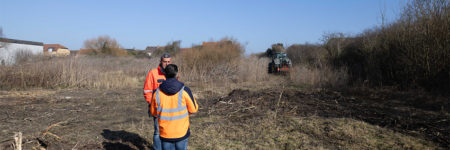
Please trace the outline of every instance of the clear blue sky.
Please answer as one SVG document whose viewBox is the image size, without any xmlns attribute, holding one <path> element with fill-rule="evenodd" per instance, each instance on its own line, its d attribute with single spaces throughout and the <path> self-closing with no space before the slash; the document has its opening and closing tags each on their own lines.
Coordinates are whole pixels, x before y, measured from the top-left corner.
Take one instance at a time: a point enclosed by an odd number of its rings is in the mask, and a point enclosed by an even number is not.
<svg viewBox="0 0 450 150">
<path fill-rule="evenodd" d="M 182 40 L 181 47 L 190 47 L 194 44 L 201 44 L 202 41 L 219 40 L 224 37 L 231 37 L 236 39 L 245 46 L 247 54 L 264 51 L 275 43 L 283 43 L 287 45 L 299 43 L 318 43 L 325 32 L 341 32 L 349 34 L 357 34 L 364 30 L 381 24 L 381 10 L 385 11 L 387 21 L 391 21 L 397 18 L 402 8 L 406 4 L 406 0 L 254 0 L 163 0 L 159 1 L 149 0 L 44 0 L 5 0 L 0 3 L 0 26 L 3 30 L 4 36 L 8 38 L 43 42 L 49 44 L 58 43 L 74 50 L 82 48 L 84 41 L 102 35 L 108 35 L 114 38 L 125 48 L 145 49 L 146 46 L 162 46 L 173 40 Z"/>
</svg>

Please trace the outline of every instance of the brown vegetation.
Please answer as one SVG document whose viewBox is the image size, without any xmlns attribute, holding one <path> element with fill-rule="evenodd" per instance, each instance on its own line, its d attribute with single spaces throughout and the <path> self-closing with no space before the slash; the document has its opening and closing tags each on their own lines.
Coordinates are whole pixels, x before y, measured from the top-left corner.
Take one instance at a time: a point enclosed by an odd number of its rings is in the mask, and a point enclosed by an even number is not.
<svg viewBox="0 0 450 150">
<path fill-rule="evenodd" d="M 306 44 L 295 44 L 288 47 L 287 53 L 292 62 L 294 67 L 290 71 L 289 77 L 293 84 L 304 87 L 313 88 L 329 88 L 342 90 L 348 87 L 349 79 L 348 74 L 348 70 L 344 67 L 336 68 L 331 65 L 327 57 L 333 55 L 332 53 L 328 52 L 324 45 L 312 44 L 304 43 Z"/>
<path fill-rule="evenodd" d="M 345 36 L 342 34 L 330 34 L 325 36 L 325 47 L 328 51 L 328 57 L 331 63 L 337 67 L 345 66 L 349 71 L 351 81 L 367 81 L 373 85 L 399 85 L 406 88 L 415 87 L 419 86 L 431 90 L 449 91 L 450 87 L 450 51 L 449 42 L 450 32 L 449 28 L 450 8 L 449 1 L 443 0 L 431 0 L 427 1 L 417 0 L 409 3 L 403 12 L 401 18 L 389 25 L 378 27 L 368 30 L 361 34 L 353 37 Z"/>
<path fill-rule="evenodd" d="M 157 48 L 153 53 L 152 51 L 152 56 L 157 57 L 161 56 L 163 53 L 167 53 L 172 55 L 173 56 L 174 56 L 179 53 L 181 48 L 180 49 L 180 45 L 181 41 L 171 41 L 173 42 L 169 42 L 166 46 L 162 47 L 157 47 Z"/>
<path fill-rule="evenodd" d="M 196 46 L 189 50 L 183 52 L 180 57 L 178 57 L 176 61 L 180 66 L 180 72 L 182 72 L 183 79 L 190 81 L 194 81 L 209 82 L 214 80 L 229 81 L 233 79 L 239 70 L 240 60 L 242 57 L 244 50 L 240 43 L 234 40 L 225 38 L 218 42 L 218 44 L 208 45 Z"/>
<path fill-rule="evenodd" d="M 116 40 L 108 36 L 99 36 L 99 37 L 91 39 L 86 40 L 84 43 L 84 48 L 89 50 L 93 52 L 94 55 L 103 55 L 122 56 L 126 56 L 128 55 L 127 51 L 121 48 L 121 47 Z"/>
<path fill-rule="evenodd" d="M 450 8 L 449 1 L 441 0 L 416 0 L 408 3 L 401 15 L 400 19 L 390 24 L 372 28 L 367 30 L 360 34 L 355 36 L 349 36 L 342 33 L 333 33 L 325 34 L 323 38 L 323 45 L 313 44 L 295 44 L 288 47 L 287 53 L 296 67 L 291 75 L 291 79 L 302 84 L 306 82 L 314 82 L 319 81 L 310 77 L 319 78 L 317 72 L 327 72 L 319 76 L 327 75 L 332 78 L 343 80 L 351 86 L 368 85 L 373 87 L 390 86 L 396 86 L 402 89 L 414 89 L 421 88 L 442 93 L 446 93 L 450 88 L 450 51 L 449 42 L 450 32 L 449 28 Z M 316 86 L 325 84 L 317 82 Z M 347 75 L 341 72 L 347 70 Z M 335 83 L 340 86 L 343 84 Z"/>
<path fill-rule="evenodd" d="M 141 87 L 145 78 L 147 71 L 157 66 L 159 62 L 159 57 L 148 59 L 147 58 L 139 59 L 131 57 L 118 57 L 108 56 L 104 57 L 92 56 L 85 56 L 81 55 L 63 58 L 53 58 L 38 56 L 34 56 L 28 53 L 20 53 L 19 57 L 21 61 L 15 65 L 7 66 L 0 66 L 0 88 L 5 89 L 49 88 L 90 88 L 113 89 L 136 87 Z M 238 42 L 225 39 L 219 42 L 215 45 L 199 46 L 185 51 L 174 57 L 174 63 L 180 66 L 180 78 L 183 82 L 187 82 L 199 84 L 223 84 L 243 82 L 259 82 L 267 80 L 269 77 L 266 72 L 267 58 L 244 57 L 242 48 Z"/>
<path fill-rule="evenodd" d="M 288 47 L 287 52 L 295 66 L 287 77 L 266 74 L 268 59 L 254 55 L 247 57 L 243 56 L 244 49 L 238 41 L 229 38 L 180 51 L 178 42 L 169 43 L 161 52 L 174 53 L 173 62 L 180 67 L 180 80 L 190 87 L 199 102 L 200 112 L 191 118 L 192 132 L 188 148 L 201 149 L 449 149 L 449 104 L 448 97 L 417 92 L 397 91 L 393 89 L 370 89 L 365 85 L 398 85 L 406 87 L 419 86 L 432 89 L 448 86 L 449 50 L 448 43 L 448 2 L 441 0 L 428 1 L 414 1 L 409 4 L 400 20 L 391 24 L 373 29 L 356 36 L 333 33 L 325 36 L 323 45 L 297 44 Z M 139 59 L 132 57 L 112 57 L 106 55 L 123 56 L 112 49 L 119 48 L 118 44 L 107 45 L 111 38 L 87 40 L 93 51 L 99 52 L 97 56 L 79 56 L 63 58 L 33 57 L 23 53 L 18 64 L 0 67 L 0 88 L 5 90 L 0 92 L 0 118 L 3 123 L 0 127 L 0 149 L 10 149 L 14 132 L 23 132 L 24 148 L 73 149 L 151 149 L 153 122 L 147 115 L 147 104 L 142 95 L 142 87 L 147 71 L 158 66 L 159 57 Z M 349 84 L 361 83 L 364 87 L 349 88 L 343 92 L 335 89 L 347 88 Z M 101 49 L 104 47 L 116 47 L 111 49 Z"/>
<path fill-rule="evenodd" d="M 293 67 L 289 75 L 290 79 L 292 83 L 297 85 L 309 88 L 327 88 L 339 90 L 342 90 L 348 87 L 348 77 L 347 70 L 344 68 L 340 68 L 339 70 L 333 69 L 327 65 L 324 66 L 320 68 L 310 67 L 302 65 L 298 65 L 300 66 Z"/>
<path fill-rule="evenodd" d="M 78 57 L 55 58 L 43 57 L 36 60 L 25 61 L 19 64 L 8 66 L 0 66 L 0 88 L 5 89 L 16 89 L 39 88 L 62 88 L 66 87 L 79 88 L 88 88 L 115 89 L 137 87 L 146 75 L 146 71 L 148 68 L 156 66 L 155 63 L 151 63 L 152 60 L 142 59 L 136 59 L 129 57 L 104 57 L 82 56 L 76 56 Z"/>
<path fill-rule="evenodd" d="M 310 44 L 307 43 L 303 44 L 295 44 L 288 47 L 287 52 L 288 56 L 291 60 L 294 65 L 298 65 L 314 67 L 319 68 L 323 66 L 324 65 L 326 65 L 327 61 L 325 57 L 326 55 L 326 50 L 323 46 L 315 44 Z"/>
</svg>

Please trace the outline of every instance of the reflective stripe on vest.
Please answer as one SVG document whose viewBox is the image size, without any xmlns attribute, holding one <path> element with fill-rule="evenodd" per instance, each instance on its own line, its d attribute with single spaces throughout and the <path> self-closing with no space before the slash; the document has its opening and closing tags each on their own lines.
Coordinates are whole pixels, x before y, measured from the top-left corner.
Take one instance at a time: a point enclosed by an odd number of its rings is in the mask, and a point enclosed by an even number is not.
<svg viewBox="0 0 450 150">
<path fill-rule="evenodd" d="M 156 92 L 156 88 L 155 90 L 144 90 L 144 93 L 152 92 L 152 93 Z"/>
<path fill-rule="evenodd" d="M 160 116 L 161 112 L 167 113 L 171 113 L 180 112 L 186 110 L 187 108 L 186 106 L 182 106 L 182 98 L 184 87 L 184 85 L 178 93 L 179 94 L 178 99 L 178 104 L 177 108 L 169 109 L 165 109 L 161 108 L 160 103 L 159 93 L 159 89 L 160 88 L 156 89 L 156 94 L 155 96 L 158 108 L 157 106 L 157 109 L 158 115 L 156 116 L 162 120 L 176 120 L 184 118 L 188 116 L 188 112 L 185 113 L 181 115 L 168 117 L 169 116 Z"/>
</svg>

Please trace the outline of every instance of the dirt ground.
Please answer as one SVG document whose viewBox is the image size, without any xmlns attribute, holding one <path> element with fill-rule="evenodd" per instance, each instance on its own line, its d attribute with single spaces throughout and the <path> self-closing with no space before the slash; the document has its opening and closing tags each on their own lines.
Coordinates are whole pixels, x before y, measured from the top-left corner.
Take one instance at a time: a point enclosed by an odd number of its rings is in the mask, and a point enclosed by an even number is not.
<svg viewBox="0 0 450 150">
<path fill-rule="evenodd" d="M 432 96 L 409 92 L 394 92 L 386 90 L 347 92 L 339 92 L 327 90 L 307 90 L 288 86 L 282 87 L 255 90 L 249 89 L 234 89 L 226 95 L 221 95 L 211 90 L 193 90 L 198 99 L 200 108 L 199 113 L 191 117 L 193 135 L 190 139 L 190 148 L 198 149 L 241 149 L 232 146 L 241 144 L 253 149 L 271 149 L 271 143 L 276 146 L 283 142 L 284 149 L 295 149 L 304 148 L 300 140 L 294 144 L 276 139 L 259 139 L 263 142 L 246 140 L 249 137 L 261 137 L 256 133 L 246 133 L 238 128 L 273 127 L 277 129 L 260 129 L 275 134 L 280 130 L 286 131 L 289 140 L 289 135 L 301 131 L 289 127 L 290 121 L 296 118 L 323 118 L 319 136 L 302 128 L 302 134 L 315 136 L 321 144 L 311 146 L 329 149 L 356 149 L 361 147 L 347 147 L 343 142 L 352 145 L 358 145 L 358 141 L 347 141 L 341 136 L 331 135 L 332 131 L 338 129 L 333 124 L 339 123 L 329 120 L 346 118 L 362 122 L 368 126 L 375 126 L 378 131 L 390 131 L 410 137 L 416 138 L 432 148 L 443 149 L 449 149 L 450 135 L 449 98 L 444 96 Z M 0 91 L 0 149 L 13 149 L 14 137 L 14 132 L 23 132 L 23 149 L 152 149 L 153 122 L 147 115 L 147 104 L 143 98 L 141 88 L 122 90 L 101 90 L 75 89 L 45 90 L 39 89 L 23 91 Z M 231 143 L 218 141 L 219 146 L 203 141 L 202 136 L 232 141 Z M 273 126 L 266 126 L 257 120 L 266 120 L 270 118 L 276 121 Z M 414 146 L 409 147 L 397 142 L 393 148 L 403 148 L 422 149 Z M 243 135 L 234 135 L 233 131 L 242 132 L 251 136 L 242 137 L 243 139 L 235 138 Z M 266 143 L 270 147 L 258 147 L 262 143 Z M 368 149 L 384 147 L 373 147 L 369 145 Z M 222 129 L 227 131 L 221 135 Z M 215 131 L 205 131 L 210 128 Z"/>
</svg>

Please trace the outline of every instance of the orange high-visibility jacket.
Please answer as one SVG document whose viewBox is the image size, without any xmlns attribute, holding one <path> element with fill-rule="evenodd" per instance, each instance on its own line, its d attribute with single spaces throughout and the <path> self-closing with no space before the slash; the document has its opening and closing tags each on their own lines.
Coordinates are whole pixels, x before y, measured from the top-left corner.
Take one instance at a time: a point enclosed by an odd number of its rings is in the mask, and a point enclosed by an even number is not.
<svg viewBox="0 0 450 150">
<path fill-rule="evenodd" d="M 179 91 L 174 94 L 169 94 L 165 93 L 163 87 L 158 88 L 155 92 L 152 97 L 151 106 L 151 111 L 152 115 L 158 118 L 160 136 L 161 140 L 166 141 L 179 141 L 189 137 L 190 133 L 189 128 L 190 125 L 189 120 L 189 115 L 198 111 L 198 105 L 189 88 L 184 86 L 181 82 L 179 82 L 181 85 Z M 177 79 L 168 79 L 164 84 L 167 82 L 171 82 L 171 80 L 175 80 Z M 170 89 L 174 89 L 171 86 Z M 179 81 L 172 81 L 177 82 Z"/>
<path fill-rule="evenodd" d="M 162 69 L 160 65 L 158 65 L 158 68 L 153 69 L 148 72 L 145 82 L 143 90 L 143 93 L 146 100 L 150 105 L 151 102 L 152 94 L 166 78 L 165 79 L 164 73 L 160 70 Z"/>
</svg>

